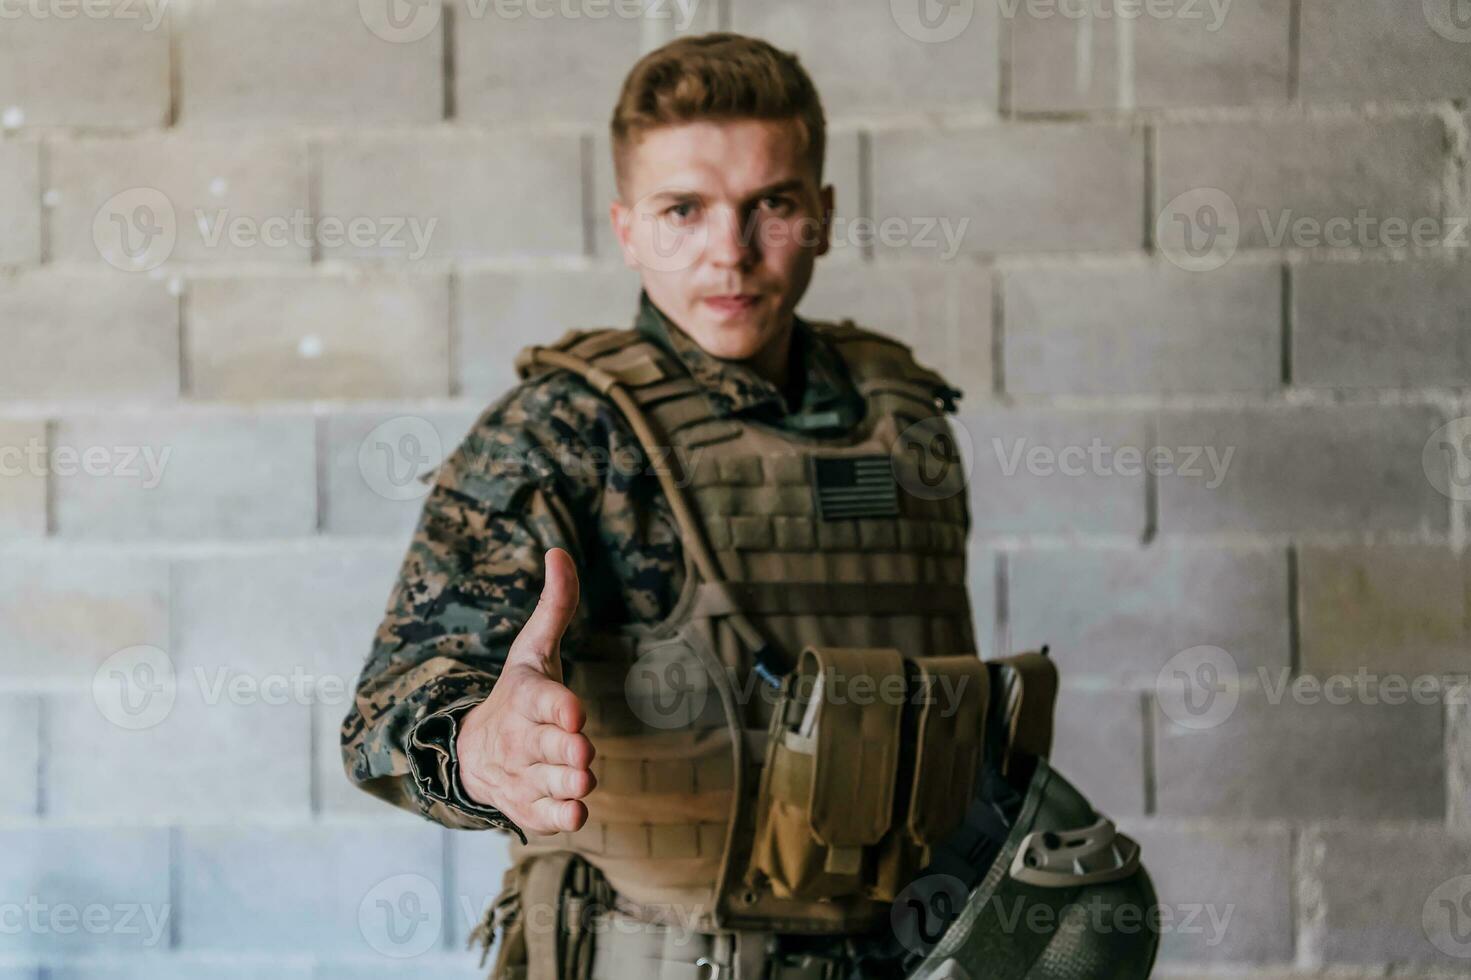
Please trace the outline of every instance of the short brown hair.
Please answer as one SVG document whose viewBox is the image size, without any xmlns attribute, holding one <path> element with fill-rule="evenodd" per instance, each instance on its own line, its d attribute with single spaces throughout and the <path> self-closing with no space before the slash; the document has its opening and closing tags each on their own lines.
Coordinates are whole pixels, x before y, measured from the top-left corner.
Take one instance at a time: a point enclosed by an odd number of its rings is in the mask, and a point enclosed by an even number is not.
<svg viewBox="0 0 1471 980">
<path fill-rule="evenodd" d="M 629 70 L 611 119 L 611 139 L 615 177 L 620 196 L 624 186 L 629 155 L 645 132 L 659 127 L 708 119 L 796 119 L 802 132 L 803 150 L 820 187 L 825 149 L 825 118 L 816 88 L 796 56 L 759 39 L 731 32 L 714 32 L 674 40 L 645 55 Z"/>
</svg>

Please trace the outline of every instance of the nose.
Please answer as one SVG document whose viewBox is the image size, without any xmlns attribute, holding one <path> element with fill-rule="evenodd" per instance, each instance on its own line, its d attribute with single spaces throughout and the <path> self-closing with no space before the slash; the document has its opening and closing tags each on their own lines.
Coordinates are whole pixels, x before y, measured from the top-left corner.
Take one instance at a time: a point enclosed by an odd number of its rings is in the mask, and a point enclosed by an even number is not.
<svg viewBox="0 0 1471 980">
<path fill-rule="evenodd" d="M 716 209 L 709 228 L 709 236 L 706 246 L 706 259 L 711 265 L 741 267 L 753 261 L 756 254 L 754 238 L 743 224 L 741 211 L 731 208 Z"/>
</svg>

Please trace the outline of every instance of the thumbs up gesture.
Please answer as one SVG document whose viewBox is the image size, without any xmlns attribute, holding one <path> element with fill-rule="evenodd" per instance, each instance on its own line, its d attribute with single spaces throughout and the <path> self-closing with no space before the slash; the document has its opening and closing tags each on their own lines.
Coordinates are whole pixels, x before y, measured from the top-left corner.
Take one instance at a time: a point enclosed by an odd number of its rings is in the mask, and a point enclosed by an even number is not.
<svg viewBox="0 0 1471 980">
<path fill-rule="evenodd" d="M 579 830 L 587 820 L 587 805 L 581 801 L 596 785 L 589 767 L 595 750 L 581 730 L 587 717 L 579 698 L 564 684 L 559 645 L 578 605 L 579 587 L 574 561 L 564 549 L 552 548 L 545 555 L 545 584 L 538 604 L 513 643 L 502 670 L 487 699 L 467 713 L 458 732 L 456 744 L 461 782 L 473 801 L 500 810 L 529 836 Z"/>
</svg>

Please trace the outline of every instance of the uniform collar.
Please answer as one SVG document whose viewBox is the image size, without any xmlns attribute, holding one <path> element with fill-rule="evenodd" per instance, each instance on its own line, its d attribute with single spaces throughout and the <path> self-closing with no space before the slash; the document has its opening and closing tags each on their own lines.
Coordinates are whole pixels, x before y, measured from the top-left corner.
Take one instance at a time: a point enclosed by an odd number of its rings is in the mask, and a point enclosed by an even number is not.
<svg viewBox="0 0 1471 980">
<path fill-rule="evenodd" d="M 716 415 L 749 415 L 801 430 L 835 429 L 845 430 L 863 416 L 863 405 L 842 360 L 832 345 L 800 317 L 793 316 L 792 364 L 805 373 L 799 406 L 788 406 L 781 390 L 742 362 L 718 358 L 704 351 L 684 330 L 670 320 L 650 299 L 645 289 L 641 291 L 635 329 L 680 359 L 703 389 Z"/>
</svg>

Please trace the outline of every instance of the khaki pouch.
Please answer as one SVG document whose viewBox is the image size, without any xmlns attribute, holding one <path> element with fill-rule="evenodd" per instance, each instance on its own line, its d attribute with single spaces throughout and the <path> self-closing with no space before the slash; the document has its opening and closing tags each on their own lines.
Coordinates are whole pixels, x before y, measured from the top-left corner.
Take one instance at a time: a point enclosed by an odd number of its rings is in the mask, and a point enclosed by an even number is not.
<svg viewBox="0 0 1471 980">
<path fill-rule="evenodd" d="M 924 863 L 927 847 L 959 824 L 968 805 L 979 760 L 986 700 L 986 670 L 979 658 L 962 656 L 907 661 L 897 650 L 807 647 L 786 681 L 771 723 L 757 804 L 757 821 L 747 885 L 766 885 L 778 897 L 806 900 L 861 895 L 887 901 Z"/>
</svg>

